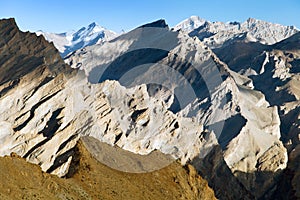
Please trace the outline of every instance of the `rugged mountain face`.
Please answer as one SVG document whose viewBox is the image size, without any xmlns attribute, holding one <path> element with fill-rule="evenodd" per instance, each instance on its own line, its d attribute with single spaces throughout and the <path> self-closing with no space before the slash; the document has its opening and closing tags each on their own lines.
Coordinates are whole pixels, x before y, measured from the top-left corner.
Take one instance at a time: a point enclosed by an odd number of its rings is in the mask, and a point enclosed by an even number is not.
<svg viewBox="0 0 300 200">
<path fill-rule="evenodd" d="M 138 154 L 147 154 L 156 149 L 166 154 L 170 154 L 176 159 L 180 159 L 183 165 L 189 159 L 199 155 L 203 156 L 217 143 L 214 134 L 204 130 L 202 125 L 189 118 L 177 116 L 168 110 L 163 102 L 149 97 L 146 86 L 142 85 L 127 89 L 114 81 L 109 81 L 93 85 L 89 84 L 83 74 L 76 74 L 77 70 L 73 70 L 65 65 L 53 47 L 47 45 L 54 50 L 54 55 L 48 53 L 49 59 L 41 55 L 39 59 L 44 62 L 38 63 L 32 67 L 32 71 L 24 71 L 17 80 L 11 79 L 3 84 L 1 103 L 2 143 L 0 152 L 3 156 L 13 151 L 30 161 L 40 165 L 42 170 L 63 176 L 68 172 L 68 167 L 72 158 L 68 151 L 73 147 L 80 136 L 85 135 L 91 135 L 109 144 L 118 146 Z M 20 33 L 12 20 L 6 20 L 2 22 L 3 38 L 2 55 L 9 55 L 10 48 L 15 48 L 15 42 L 25 46 L 28 41 L 23 39 L 22 35 L 33 35 L 29 33 Z M 20 56 L 17 63 L 11 63 L 9 59 L 1 65 L 5 69 L 12 66 L 22 68 L 23 63 L 35 58 L 30 52 L 20 55 L 18 49 L 15 49 L 15 54 Z M 60 74 L 50 73 L 54 64 L 62 68 Z M 47 44 L 45 40 L 41 37 L 42 44 Z M 55 67 L 55 72 L 61 69 Z M 39 48 L 38 43 L 35 48 Z"/>
<path fill-rule="evenodd" d="M 289 37 L 299 31 L 294 26 L 283 26 L 279 24 L 275 24 L 251 18 L 242 23 L 238 22 L 231 22 L 227 23 L 219 22 L 211 22 L 192 16 L 192 17 L 182 22 L 175 26 L 175 30 L 181 30 L 187 33 L 191 36 L 197 36 L 201 41 L 212 49 L 217 48 L 229 43 L 233 40 L 240 40 L 250 42 L 258 42 L 264 44 L 273 44 Z"/>
<path fill-rule="evenodd" d="M 101 46 L 91 46 L 76 52 L 65 60 L 74 68 L 79 68 L 84 70 L 90 82 L 94 83 L 101 82 L 107 79 L 117 80 L 123 85 L 130 88 L 142 84 L 147 84 L 147 89 L 150 95 L 165 102 L 168 108 L 178 116 L 191 117 L 199 124 L 203 124 L 206 129 L 214 132 L 223 151 L 225 162 L 219 161 L 220 171 L 224 172 L 224 179 L 232 180 L 233 185 L 244 187 L 256 197 L 261 197 L 274 187 L 276 177 L 280 175 L 280 171 L 286 167 L 287 159 L 286 151 L 280 140 L 280 123 L 277 107 L 270 106 L 261 92 L 253 89 L 253 82 L 247 77 L 230 70 L 226 64 L 220 61 L 218 57 L 198 39 L 179 32 L 170 31 L 164 22 L 160 20 L 141 27 L 119 37 Z M 209 159 L 207 155 L 188 158 L 195 161 L 195 167 L 205 174 L 212 174 L 210 167 L 200 167 L 199 161 L 207 160 L 202 164 L 207 165 Z M 215 185 L 215 176 L 211 175 L 208 179 L 211 185 L 215 186 L 214 190 L 221 190 L 221 185 Z M 235 182 L 230 176 L 226 164 L 239 181 Z M 209 155 L 216 156 L 222 153 L 214 148 L 217 153 Z M 233 194 L 230 198 L 239 198 Z M 261 175 L 264 174 L 264 178 L 260 180 Z M 244 190 L 240 187 L 239 192 Z"/>
<path fill-rule="evenodd" d="M 39 35 L 43 35 L 47 41 L 52 42 L 53 42 L 54 46 L 58 49 L 62 57 L 66 56 L 70 53 L 74 51 L 86 47 L 84 46 L 88 46 L 96 44 L 101 44 L 106 41 L 112 39 L 118 35 L 114 32 L 110 30 L 104 28 L 94 22 L 95 23 L 92 23 L 86 27 L 81 28 L 80 30 L 76 31 L 61 33 L 50 33 L 41 31 L 37 31 L 36 33 L 39 37 Z"/>
<path fill-rule="evenodd" d="M 6 155 L 15 152 L 30 162 L 40 165 L 43 171 L 62 176 L 66 176 L 73 171 L 76 160 L 76 145 L 79 139 L 85 136 L 91 136 L 96 139 L 83 139 L 87 148 L 95 158 L 115 169 L 132 172 L 148 172 L 168 166 L 175 159 L 179 159 L 182 165 L 192 164 L 199 174 L 207 179 L 209 184 L 215 191 L 217 198 L 236 199 L 270 198 L 279 191 L 278 180 L 282 178 L 288 161 L 287 151 L 280 140 L 297 140 L 299 125 L 297 121 L 299 117 L 298 107 L 297 73 L 298 51 L 296 46 L 291 44 L 299 41 L 297 34 L 281 42 L 271 46 L 260 43 L 251 43 L 235 39 L 227 44 L 212 50 L 197 38 L 179 31 L 171 31 L 163 19 L 144 25 L 101 45 L 93 45 L 77 51 L 68 56 L 65 60 L 71 67 L 65 64 L 53 45 L 48 44 L 43 37 L 37 37 L 33 34 L 20 32 L 11 18 L 0 22 L 0 58 L 2 72 L 0 86 L 0 155 Z M 129 157 L 127 165 L 117 165 L 107 158 L 106 154 L 98 154 L 108 149 L 108 145 L 98 145 L 99 141 L 146 157 Z M 245 46 L 243 54 L 224 54 L 227 47 L 236 45 L 237 50 L 240 44 Z M 109 154 L 121 164 L 128 153 L 120 154 L 119 150 L 110 150 Z M 282 94 L 280 103 L 275 103 L 273 95 Z M 248 69 L 240 64 L 244 63 L 257 63 Z M 294 185 L 298 175 L 294 173 L 290 182 Z M 283 132 L 283 127 L 287 127 L 292 124 L 287 133 Z M 289 165 L 290 170 L 297 171 L 297 166 Z M 273 83 L 265 86 L 261 83 L 266 80 Z M 288 64 L 281 63 L 288 63 L 296 67 L 289 71 Z M 293 141 L 291 150 L 298 144 Z M 293 154 L 293 160 L 297 160 L 297 154 Z M 291 95 L 291 99 L 287 100 L 286 94 Z M 161 161 L 154 164 L 151 160 Z M 223 190 L 229 186 L 231 190 Z"/>
<path fill-rule="evenodd" d="M 298 108 L 300 92 L 298 88 L 299 82 L 299 72 L 300 44 L 299 42 L 300 36 L 299 32 L 289 38 L 271 46 L 263 45 L 255 43 L 247 43 L 239 41 L 232 42 L 231 45 L 219 48 L 214 50 L 221 60 L 227 63 L 230 68 L 240 74 L 244 74 L 253 81 L 254 87 L 265 94 L 266 98 L 271 105 L 275 105 L 279 107 L 279 112 L 281 120 L 281 124 L 282 140 L 294 146 L 300 143 L 298 138 L 299 129 L 297 119 L 299 112 Z M 231 49 L 231 53 L 229 55 L 224 53 Z"/>
<path fill-rule="evenodd" d="M 279 109 L 281 139 L 284 143 L 289 153 L 289 160 L 288 167 L 285 171 L 286 176 L 283 182 L 287 184 L 279 184 L 278 189 L 280 191 L 290 191 L 286 185 L 290 185 L 290 187 L 294 187 L 293 192 L 289 192 L 290 196 L 287 198 L 296 198 L 297 193 L 299 186 L 296 190 L 296 185 L 294 180 L 298 177 L 297 173 L 299 170 L 296 163 L 299 158 L 298 150 L 299 146 L 299 136 L 300 130 L 299 115 L 300 111 L 299 106 L 299 73 L 300 44 L 299 42 L 300 36 L 298 32 L 292 36 L 280 42 L 273 45 L 264 45 L 256 43 L 248 43 L 241 41 L 233 41 L 227 46 L 215 49 L 214 51 L 232 70 L 245 75 L 252 80 L 253 84 L 256 89 L 261 91 L 265 94 L 266 98 L 270 104 L 278 107 Z M 226 53 L 230 49 L 230 54 Z"/>
</svg>

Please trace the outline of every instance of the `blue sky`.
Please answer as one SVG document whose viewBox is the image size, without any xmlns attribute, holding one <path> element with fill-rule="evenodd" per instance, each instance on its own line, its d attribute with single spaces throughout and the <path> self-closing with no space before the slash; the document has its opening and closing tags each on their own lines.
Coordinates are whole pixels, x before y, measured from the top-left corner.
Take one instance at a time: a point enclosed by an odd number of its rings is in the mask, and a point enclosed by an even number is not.
<svg viewBox="0 0 300 200">
<path fill-rule="evenodd" d="M 62 32 L 72 30 L 76 30 L 93 22 L 95 22 L 109 29 L 119 32 L 123 29 L 128 31 L 142 24 L 162 18 L 166 19 L 167 23 L 172 26 L 192 15 L 197 15 L 210 21 L 244 21 L 250 17 L 286 25 L 294 25 L 300 29 L 300 0 L 286 0 L 282 1 L 276 0 L 189 0 L 110 0 L 103 1 L 99 0 L 25 0 L 0 0 L 0 18 L 14 17 L 22 31 L 33 31 L 42 30 L 50 32 Z"/>
</svg>

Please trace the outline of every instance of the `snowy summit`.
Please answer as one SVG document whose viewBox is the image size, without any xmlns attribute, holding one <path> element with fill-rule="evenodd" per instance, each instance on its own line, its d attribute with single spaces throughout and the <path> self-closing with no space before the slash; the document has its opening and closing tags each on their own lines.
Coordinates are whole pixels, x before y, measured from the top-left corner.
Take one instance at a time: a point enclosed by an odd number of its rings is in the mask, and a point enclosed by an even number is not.
<svg viewBox="0 0 300 200">
<path fill-rule="evenodd" d="M 96 44 L 100 44 L 113 38 L 118 35 L 116 33 L 101 26 L 94 22 L 87 26 L 88 27 L 83 27 L 77 31 L 66 32 L 62 33 L 51 33 L 40 31 L 35 32 L 38 36 L 42 34 L 45 38 L 47 40 L 54 43 L 54 46 L 58 49 L 61 54 L 62 58 L 66 56 L 70 53 L 84 47 Z"/>
</svg>

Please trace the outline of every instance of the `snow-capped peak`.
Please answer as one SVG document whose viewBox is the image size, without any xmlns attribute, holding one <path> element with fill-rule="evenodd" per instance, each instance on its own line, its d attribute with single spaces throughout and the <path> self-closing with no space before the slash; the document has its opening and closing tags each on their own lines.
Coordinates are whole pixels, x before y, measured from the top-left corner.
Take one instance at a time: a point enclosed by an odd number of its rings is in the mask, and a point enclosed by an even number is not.
<svg viewBox="0 0 300 200">
<path fill-rule="evenodd" d="M 184 20 L 175 26 L 174 29 L 175 31 L 180 30 L 184 31 L 186 32 L 191 31 L 203 25 L 203 24 L 207 21 L 203 19 L 198 16 L 193 16 L 189 17 L 190 18 Z"/>
<path fill-rule="evenodd" d="M 196 16 L 192 16 L 175 26 L 173 30 L 178 30 L 180 29 L 184 32 L 189 33 L 190 36 L 196 36 L 207 45 L 212 48 L 216 48 L 223 45 L 227 41 L 241 36 L 242 35 L 246 35 L 245 40 L 255 42 L 259 42 L 263 44 L 273 44 L 289 37 L 299 31 L 293 26 L 285 26 L 278 24 L 272 23 L 257 19 L 253 18 L 248 18 L 244 23 L 236 22 L 210 22 L 200 18 Z"/>
<path fill-rule="evenodd" d="M 82 28 L 77 31 L 73 31 L 61 33 L 49 33 L 41 31 L 37 31 L 36 33 L 39 37 L 39 35 L 43 35 L 45 38 L 47 40 L 54 43 L 55 47 L 58 49 L 61 54 L 62 58 L 66 56 L 70 53 L 86 46 L 90 46 L 96 44 L 102 43 L 106 41 L 110 40 L 117 36 L 118 35 L 114 32 L 103 27 L 99 25 L 95 22 L 93 22 L 87 26 Z"/>
<path fill-rule="evenodd" d="M 91 33 L 95 33 L 103 31 L 105 31 L 105 28 L 99 25 L 95 22 L 94 22 L 89 25 L 87 26 L 89 27 L 84 27 L 82 28 L 84 32 L 85 31 Z"/>
</svg>

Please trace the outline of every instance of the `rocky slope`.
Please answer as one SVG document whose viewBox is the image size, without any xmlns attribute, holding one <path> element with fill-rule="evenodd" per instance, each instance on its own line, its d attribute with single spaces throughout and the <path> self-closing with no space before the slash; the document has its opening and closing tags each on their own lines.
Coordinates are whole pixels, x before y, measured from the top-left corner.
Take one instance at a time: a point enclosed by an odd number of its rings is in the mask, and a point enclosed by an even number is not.
<svg viewBox="0 0 300 200">
<path fill-rule="evenodd" d="M 278 190 L 283 191 L 290 191 L 286 185 L 293 187 L 298 171 L 297 164 L 299 155 L 297 153 L 300 139 L 299 135 L 300 131 L 299 115 L 300 111 L 299 106 L 299 95 L 300 95 L 298 87 L 300 83 L 299 78 L 300 38 L 299 32 L 280 42 L 273 45 L 264 45 L 256 43 L 248 43 L 241 41 L 233 41 L 227 46 L 215 49 L 214 51 L 232 70 L 245 75 L 252 80 L 255 88 L 261 91 L 265 94 L 266 98 L 270 104 L 278 107 L 279 109 L 281 139 L 285 145 L 289 153 L 289 158 L 288 167 L 285 171 L 286 177 L 282 179 L 291 184 L 279 184 Z M 288 198 L 297 198 L 294 196 L 298 188 L 292 190 L 295 192 L 288 192 L 291 196 Z M 224 54 L 230 49 L 231 54 Z"/>
<path fill-rule="evenodd" d="M 126 199 L 167 199 L 165 200 L 173 199 L 206 200 L 215 199 L 213 191 L 208 186 L 206 181 L 196 174 L 196 170 L 190 165 L 182 166 L 176 161 L 165 168 L 149 173 L 127 173 L 112 169 L 96 160 L 86 148 L 87 143 L 81 140 L 76 145 L 73 151 L 75 156 L 72 172 L 68 174 L 68 178 L 61 179 L 56 176 L 45 173 L 36 165 L 27 163 L 25 160 L 13 154 L 13 156 L 0 157 L 0 198 L 4 200 L 9 199 L 105 199 L 109 200 Z M 127 158 L 134 160 L 135 154 L 127 153 Z M 107 149 L 103 152 L 109 154 L 112 149 Z M 108 148 L 114 148 L 109 145 Z M 124 150 L 118 149 L 122 152 Z"/>
<path fill-rule="evenodd" d="M 53 42 L 54 46 L 58 49 L 62 57 L 66 56 L 70 53 L 74 51 L 86 47 L 84 46 L 88 46 L 96 44 L 101 44 L 106 41 L 112 39 L 118 35 L 114 32 L 110 30 L 104 28 L 94 22 L 95 23 L 92 23 L 86 27 L 82 27 L 80 30 L 61 33 L 50 33 L 41 31 L 37 31 L 36 33 L 39 37 L 39 35 L 43 35 L 47 41 L 52 42 Z"/>
<path fill-rule="evenodd" d="M 298 33 L 289 38 L 271 46 L 254 43 L 247 43 L 239 41 L 235 41 L 230 45 L 213 50 L 223 61 L 227 63 L 230 68 L 240 74 L 244 74 L 253 81 L 254 87 L 264 93 L 268 101 L 272 105 L 278 106 L 280 111 L 282 139 L 284 142 L 295 147 L 295 145 L 299 144 L 299 139 L 297 135 L 299 131 L 298 123 L 297 119 L 299 114 L 299 101 L 300 93 L 298 88 L 299 82 L 299 71 L 300 45 L 299 41 L 300 37 L 300 33 Z M 225 54 L 229 49 L 231 49 L 231 54 Z"/>
</svg>

